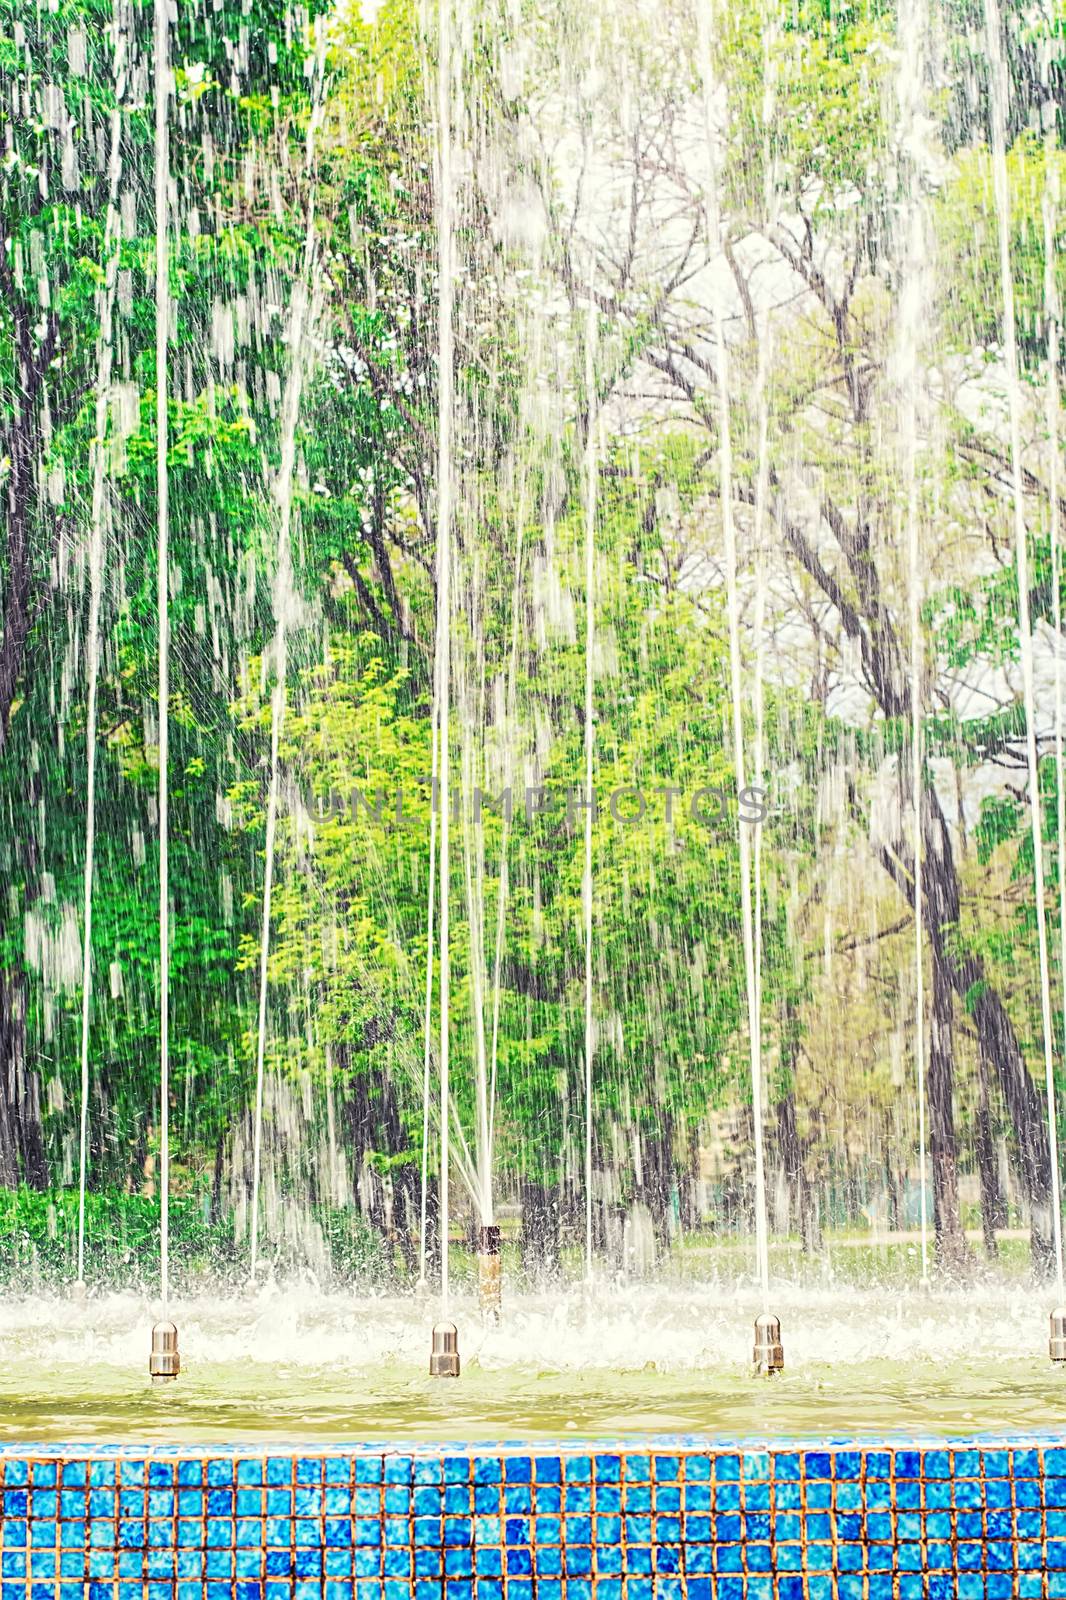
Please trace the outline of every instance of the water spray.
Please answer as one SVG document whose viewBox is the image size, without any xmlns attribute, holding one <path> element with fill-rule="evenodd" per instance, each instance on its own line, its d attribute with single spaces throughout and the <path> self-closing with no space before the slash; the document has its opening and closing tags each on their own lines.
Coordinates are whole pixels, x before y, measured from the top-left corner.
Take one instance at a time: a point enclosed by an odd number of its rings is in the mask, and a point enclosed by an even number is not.
<svg viewBox="0 0 1066 1600">
<path fill-rule="evenodd" d="M 923 857 L 923 645 L 921 625 L 922 577 L 917 461 L 917 428 L 918 342 L 927 304 L 922 272 L 924 249 L 917 177 L 911 173 L 905 216 L 905 239 L 896 358 L 901 399 L 901 431 L 906 504 L 910 746 L 914 921 L 913 951 L 915 986 L 914 1011 L 916 1082 L 919 1139 L 921 1290 L 929 1290 L 928 1146 L 926 1103 L 925 956 Z M 909 53 L 903 57 L 896 85 L 904 136 L 919 120 L 924 110 L 919 98 L 923 80 L 918 41 L 924 36 L 918 17 L 911 16 L 902 33 L 909 42 Z"/>
<path fill-rule="evenodd" d="M 427 894 L 427 936 L 423 1052 L 423 1110 L 420 1197 L 419 1268 L 416 1292 L 423 1296 L 428 1293 L 427 1264 L 429 1150 L 432 1052 L 432 1017 L 435 871 L 437 855 L 437 808 L 431 805 Z M 438 732 L 439 688 L 435 666 L 431 719 L 431 769 L 432 794 L 437 794 L 438 774 Z M 440 633 L 438 620 L 436 647 L 436 663 L 440 661 Z"/>
<path fill-rule="evenodd" d="M 754 1152 L 756 1257 L 764 1311 L 756 1322 L 755 1371 L 767 1376 L 784 1368 L 780 1321 L 770 1313 L 769 1231 L 764 1148 L 760 984 L 756 961 L 752 850 L 744 824 L 738 827 L 742 927 L 745 964 L 745 992 L 750 1058 Z M 712 310 L 716 377 L 719 405 L 718 456 L 728 604 L 732 737 L 737 793 L 743 793 L 746 782 L 736 531 L 733 512 L 733 460 L 729 396 L 729 357 L 720 292 L 714 293 Z M 698 33 L 706 157 L 705 202 L 710 253 L 717 256 L 722 246 L 714 101 L 715 89 L 709 7 L 702 3 L 697 6 Z"/>
<path fill-rule="evenodd" d="M 584 1084 L 585 1106 L 584 1149 L 585 1215 L 585 1282 L 591 1285 L 593 1272 L 593 1122 L 594 1118 L 593 919 L 593 858 L 595 727 L 594 676 L 595 632 L 595 547 L 598 477 L 595 351 L 597 328 L 597 310 L 590 266 L 585 341 L 585 397 L 587 406 L 585 465 L 584 570 L 585 594 L 585 642 L 584 763 L 585 788 L 584 851 L 582 898 L 584 949 Z"/>
<path fill-rule="evenodd" d="M 287 706 L 287 628 L 293 607 L 294 579 L 291 532 L 297 431 L 307 361 L 305 348 L 309 323 L 313 325 L 317 311 L 315 235 L 317 179 L 315 139 L 319 106 L 316 96 L 305 140 L 306 168 L 311 181 L 300 278 L 294 288 L 290 309 L 289 343 L 291 360 L 283 397 L 280 462 L 272 492 L 278 516 L 277 557 L 273 602 L 276 625 L 273 647 L 275 679 L 271 696 L 271 725 L 260 946 L 253 1133 L 252 1190 L 250 1203 L 249 1284 L 254 1289 L 258 1267 L 259 1225 L 266 1062 L 270 937 L 280 791 L 280 747 Z M 317 85 L 321 93 L 321 73 Z"/>
<path fill-rule="evenodd" d="M 494 950 L 487 1145 L 490 1155 L 494 1144 L 502 965 L 505 918 L 508 894 L 508 845 L 510 826 L 510 813 L 505 807 L 502 828 Z M 515 724 L 515 689 L 518 655 L 519 618 L 525 515 L 524 498 L 520 498 L 517 517 L 514 583 L 512 599 L 511 638 L 507 685 L 507 718 L 510 728 Z M 497 1226 L 492 1230 L 495 1236 L 495 1267 L 494 1315 L 487 1315 L 485 1297 L 481 1301 L 483 1320 L 498 1325 L 501 1314 L 502 1284 L 502 1263 L 499 1258 L 499 1230 Z M 505 786 L 511 782 L 511 752 L 508 744 L 504 750 Z"/>
<path fill-rule="evenodd" d="M 1025 714 L 1026 744 L 1040 986 L 1053 1243 L 1059 1307 L 1051 1315 L 1050 1359 L 1055 1363 L 1066 1360 L 1066 1305 L 1054 1064 L 1052 1002 L 1046 913 L 1039 761 L 1036 727 L 1036 697 L 1030 598 L 1030 574 L 1025 515 L 1021 431 L 1021 398 L 1010 238 L 1010 194 L 1006 150 L 1006 126 L 1010 92 L 1001 36 L 1002 22 L 998 0 L 985 0 L 985 30 L 991 73 L 991 143 L 1004 333 L 1003 344 L 1008 389 L 1011 486 L 1019 612 L 1019 640 Z"/>
<path fill-rule="evenodd" d="M 171 82 L 169 55 L 169 8 L 167 0 L 154 0 L 154 165 L 156 445 L 158 685 L 159 749 L 158 759 L 160 1026 L 160 1277 L 163 1320 L 153 1329 L 149 1369 L 154 1381 L 170 1381 L 178 1376 L 177 1329 L 168 1318 L 169 1292 L 169 1194 L 170 1172 L 169 1123 L 169 991 L 170 963 L 168 833 L 169 827 L 169 510 L 168 443 L 168 346 L 170 314 L 168 227 L 169 149 L 168 104 Z"/>
<path fill-rule="evenodd" d="M 433 1377 L 459 1377 L 457 1329 L 449 1320 L 449 1194 L 450 1132 L 449 1055 L 450 1038 L 450 796 L 451 586 L 451 545 L 454 398 L 454 215 L 451 134 L 451 0 L 439 0 L 436 92 L 438 133 L 439 261 L 439 406 L 437 474 L 437 666 L 440 803 L 439 863 L 440 1037 L 439 1064 L 440 1114 L 439 1227 L 441 1259 L 440 1321 L 432 1333 L 430 1372 Z"/>
<path fill-rule="evenodd" d="M 92 926 L 96 823 L 97 706 L 100 651 L 100 616 L 104 558 L 104 529 L 108 510 L 106 432 L 111 393 L 113 358 L 113 314 L 117 285 L 121 233 L 119 191 L 122 172 L 122 100 L 125 90 L 126 37 L 116 13 L 114 62 L 115 104 L 111 114 L 108 195 L 104 236 L 105 276 L 98 297 L 99 328 L 93 444 L 90 451 L 92 482 L 89 576 L 90 599 L 87 630 L 86 775 L 86 816 L 83 900 L 77 1268 L 71 1297 L 80 1304 L 85 1298 L 86 1189 L 89 1157 L 88 1140 L 90 1077 L 89 1067 L 92 987 Z"/>
<path fill-rule="evenodd" d="M 1059 219 L 1059 186 L 1056 159 L 1055 104 L 1050 92 L 1050 57 L 1046 47 L 1041 60 L 1041 77 L 1049 98 L 1045 106 L 1045 185 L 1042 208 L 1045 267 L 1044 297 L 1048 336 L 1048 353 L 1045 392 L 1045 411 L 1048 441 L 1048 489 L 1053 606 L 1052 611 L 1053 631 L 1057 643 L 1054 654 L 1057 869 L 1058 873 L 1060 961 L 1066 960 L 1066 763 L 1064 759 L 1064 702 L 1061 599 L 1062 573 L 1059 497 L 1059 424 L 1060 420 L 1058 366 L 1061 355 L 1061 309 L 1056 274 L 1056 238 Z M 1053 1363 L 1066 1362 L 1066 1314 L 1060 1229 L 1056 1242 L 1059 1306 L 1051 1315 L 1050 1358 Z"/>
</svg>

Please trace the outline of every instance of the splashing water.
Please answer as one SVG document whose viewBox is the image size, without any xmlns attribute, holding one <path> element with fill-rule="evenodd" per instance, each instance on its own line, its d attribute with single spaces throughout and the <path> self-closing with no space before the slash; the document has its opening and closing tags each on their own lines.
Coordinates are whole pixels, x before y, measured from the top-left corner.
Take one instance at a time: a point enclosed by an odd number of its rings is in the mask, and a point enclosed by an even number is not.
<svg viewBox="0 0 1066 1600">
<path fill-rule="evenodd" d="M 766 1439 L 880 1431 L 930 1435 L 1046 1429 L 1060 1407 L 1059 1388 L 1042 1368 L 1027 1295 L 1008 1293 L 889 1297 L 876 1290 L 798 1292 L 777 1281 L 774 1300 L 790 1321 L 789 1373 L 771 1387 L 744 1380 L 745 1326 L 762 1302 L 757 1291 L 696 1293 L 663 1287 L 602 1291 L 591 1309 L 584 1294 L 515 1295 L 505 1327 L 483 1332 L 467 1344 L 464 1382 L 454 1387 L 435 1385 L 424 1375 L 425 1327 L 411 1300 L 281 1293 L 271 1285 L 235 1301 L 191 1298 L 183 1304 L 184 1376 L 164 1398 L 147 1397 L 136 1376 L 139 1351 L 132 1329 L 143 1308 L 131 1295 L 113 1295 L 77 1309 L 61 1301 L 9 1302 L 0 1307 L 0 1329 L 7 1354 L 0 1390 L 7 1436 L 33 1438 L 221 1439 L 230 1444 L 264 1438 L 437 1440 L 529 1437 L 569 1431 L 591 1437 L 713 1431 Z M 965 1355 L 979 1326 L 984 1349 L 980 1361 Z M 38 1380 L 48 1363 L 47 1390 Z"/>
</svg>

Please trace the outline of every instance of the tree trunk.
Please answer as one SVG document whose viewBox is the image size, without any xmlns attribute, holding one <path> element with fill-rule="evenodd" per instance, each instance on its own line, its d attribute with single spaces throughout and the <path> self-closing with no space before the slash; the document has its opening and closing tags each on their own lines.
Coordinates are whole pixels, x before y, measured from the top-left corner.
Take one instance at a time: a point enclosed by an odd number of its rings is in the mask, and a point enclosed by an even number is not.
<svg viewBox="0 0 1066 1600">
<path fill-rule="evenodd" d="M 818 1254 L 822 1246 L 821 1233 L 811 1186 L 806 1173 L 804 1161 L 804 1147 L 798 1133 L 794 1092 L 790 1089 L 778 1102 L 775 1109 L 780 1157 L 788 1185 L 792 1210 L 799 1227 L 804 1255 Z"/>
<path fill-rule="evenodd" d="M 393 1222 L 396 1239 L 408 1276 L 413 1280 L 417 1277 L 419 1265 L 420 1192 L 420 1165 L 413 1159 L 395 1168 L 393 1174 Z"/>
<path fill-rule="evenodd" d="M 533 1279 L 556 1279 L 560 1266 L 560 1242 L 559 1211 L 555 1192 L 543 1183 L 525 1178 L 521 1182 L 522 1224 L 520 1246 L 523 1269 Z"/>
<path fill-rule="evenodd" d="M 29 1187 L 43 1192 L 49 1185 L 49 1171 L 41 1112 L 39 1074 L 28 1071 L 23 1063 L 22 1080 L 19 1109 L 20 1150 L 25 1181 Z M 23 1041 L 25 1038 L 25 1021 L 23 1017 Z"/>
<path fill-rule="evenodd" d="M 212 1226 L 217 1225 L 221 1219 L 222 1211 L 222 1199 L 224 1172 L 225 1130 L 221 1128 L 216 1139 L 210 1200 L 209 1219 Z"/>
<path fill-rule="evenodd" d="M 438 1181 L 431 1173 L 427 1173 L 426 1198 L 426 1215 L 425 1266 L 427 1283 L 440 1284 L 440 1198 Z"/>
<path fill-rule="evenodd" d="M 1020 1177 L 1031 1208 L 1031 1253 L 1034 1270 L 1046 1275 L 1052 1264 L 1050 1187 L 1051 1173 L 1048 1131 L 1040 1096 L 1026 1065 L 1016 1035 L 998 992 L 987 981 L 983 964 L 977 956 L 960 954 L 954 944 L 960 917 L 960 893 L 947 824 L 935 792 L 927 786 L 922 827 L 926 841 L 926 882 L 934 960 L 944 965 L 955 993 L 969 1008 L 978 1033 L 979 1048 L 1000 1084 L 1017 1143 Z"/>
<path fill-rule="evenodd" d="M 21 1056 L 22 1022 L 19 1010 L 16 973 L 14 969 L 0 970 L 0 1184 L 6 1188 L 17 1188 L 19 1181 L 17 1110 L 17 1085 Z"/>
<path fill-rule="evenodd" d="M 38 505 L 37 471 L 40 453 L 40 393 L 43 375 L 54 354 L 58 330 L 56 315 L 50 312 L 41 349 L 34 350 L 33 316 L 25 302 L 18 298 L 13 305 L 8 297 L 14 332 L 13 351 L 19 369 L 15 405 L 3 432 L 8 462 L 5 543 L 7 571 L 3 594 L 2 635 L 0 639 L 0 751 L 5 747 L 9 731 L 11 709 L 23 671 L 26 646 L 35 618 L 33 559 L 34 515 Z"/>
<path fill-rule="evenodd" d="M 890 1231 L 898 1234 L 902 1227 L 900 1199 L 900 1187 L 892 1166 L 886 1128 L 884 1148 L 884 1179 L 886 1190 L 887 1220 Z"/>
<path fill-rule="evenodd" d="M 671 1204 L 674 1179 L 674 1137 L 672 1116 L 662 1113 L 659 1133 L 641 1137 L 641 1159 L 642 1171 L 638 1197 L 648 1207 L 654 1223 L 656 1238 L 663 1251 L 669 1248 L 672 1226 Z"/>
<path fill-rule="evenodd" d="M 699 1132 L 698 1124 L 690 1123 L 686 1131 L 686 1168 L 685 1177 L 680 1189 L 680 1220 L 682 1233 L 691 1233 L 697 1230 L 700 1222 L 698 1197 L 699 1193 L 700 1167 Z"/>
<path fill-rule="evenodd" d="M 956 936 L 960 921 L 960 889 L 948 825 L 934 788 L 927 782 L 922 795 L 922 825 L 924 845 L 923 882 L 927 925 L 935 965 L 942 966 L 946 980 L 972 1016 L 982 1057 L 999 1082 L 1016 1141 L 1020 1179 L 1031 1210 L 1031 1261 L 1035 1272 L 1046 1276 L 1053 1266 L 1050 1189 L 1051 1173 L 1048 1131 L 1041 1098 L 1026 1065 L 1015 1031 L 998 992 L 989 984 L 981 958 L 959 950 Z M 913 907 L 914 899 L 911 852 L 901 840 L 893 848 L 881 847 L 882 864 Z"/>
<path fill-rule="evenodd" d="M 942 962 L 934 959 L 927 1097 L 929 1112 L 929 1150 L 933 1177 L 936 1262 L 939 1271 L 957 1275 L 970 1266 L 970 1254 L 962 1227 L 958 1186 L 958 1158 L 953 1099 L 953 991 L 950 974 Z"/>
<path fill-rule="evenodd" d="M 410 1148 L 399 1111 L 395 1087 L 384 1071 L 370 1073 L 352 1069 L 350 1053 L 346 1045 L 337 1046 L 336 1067 L 347 1079 L 345 1109 L 354 1171 L 362 1175 L 356 1191 L 367 1200 L 361 1207 L 368 1222 L 390 1246 L 398 1246 L 408 1269 L 416 1260 L 415 1247 L 409 1234 L 404 1234 L 412 1215 L 408 1185 L 413 1179 L 413 1167 L 401 1168 L 393 1184 L 393 1203 L 391 1216 L 383 1178 L 367 1161 L 368 1155 L 377 1154 L 391 1157 L 403 1154 Z"/>
<path fill-rule="evenodd" d="M 1034 1270 L 1046 1274 L 1052 1267 L 1049 1136 L 1043 1108 L 1000 995 L 989 983 L 980 957 L 958 949 L 961 891 L 948 825 L 933 784 L 926 780 L 921 793 L 921 825 L 925 858 L 923 881 L 927 926 L 935 960 L 944 964 L 955 992 L 973 1019 L 983 1057 L 999 1082 L 1016 1141 L 1020 1177 L 1031 1211 L 1031 1254 Z M 836 610 L 845 633 L 858 651 L 864 680 L 885 718 L 904 719 L 910 715 L 909 680 L 895 624 L 881 589 L 880 576 L 873 554 L 869 504 L 861 497 L 853 517 L 826 496 L 821 505 L 822 518 L 833 536 L 854 586 L 853 591 L 826 565 L 803 524 L 779 502 L 775 511 L 787 546 Z M 881 863 L 913 908 L 914 895 L 913 854 L 907 842 L 898 839 L 880 850 Z M 846 355 L 847 304 L 834 304 L 833 317 Z M 909 764 L 905 758 L 900 764 L 901 796 L 909 790 Z M 853 401 L 856 425 L 865 422 L 861 397 L 857 390 Z M 775 491 L 781 486 L 774 473 L 771 477 Z"/>
<path fill-rule="evenodd" d="M 26 1031 L 27 982 L 25 973 L 19 966 L 0 971 L 0 1183 L 13 1188 L 21 1181 L 38 1191 L 48 1188 L 49 1174 L 41 1115 L 38 1075 L 27 1070 Z"/>
<path fill-rule="evenodd" d="M 999 1181 L 999 1171 L 992 1122 L 987 1071 L 983 1056 L 979 1056 L 979 1097 L 974 1136 L 980 1186 L 983 1240 L 986 1257 L 994 1260 L 998 1255 L 997 1229 L 1006 1226 L 1006 1208 Z"/>
</svg>

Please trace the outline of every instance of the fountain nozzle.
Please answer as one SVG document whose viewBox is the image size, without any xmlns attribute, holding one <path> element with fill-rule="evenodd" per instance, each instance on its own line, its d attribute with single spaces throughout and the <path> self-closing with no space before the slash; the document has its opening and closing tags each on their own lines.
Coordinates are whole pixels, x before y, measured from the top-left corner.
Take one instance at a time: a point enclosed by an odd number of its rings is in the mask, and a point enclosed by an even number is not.
<svg viewBox="0 0 1066 1600">
<path fill-rule="evenodd" d="M 501 1319 L 501 1281 L 500 1228 L 496 1225 L 483 1225 L 478 1230 L 478 1277 L 479 1303 L 483 1321 L 486 1325 L 497 1326 Z"/>
<path fill-rule="evenodd" d="M 156 1324 L 152 1329 L 149 1371 L 153 1385 L 172 1381 L 178 1377 L 180 1370 L 180 1360 L 178 1346 L 178 1332 L 175 1324 L 167 1319 Z"/>
<path fill-rule="evenodd" d="M 457 1330 L 454 1324 L 447 1322 L 440 1322 L 433 1327 L 430 1363 L 430 1376 L 458 1378 L 460 1374 L 460 1363 Z"/>
<path fill-rule="evenodd" d="M 753 1357 L 753 1366 L 757 1375 L 770 1376 L 784 1369 L 784 1355 L 781 1337 L 781 1326 L 779 1318 L 770 1313 L 763 1313 L 755 1320 L 755 1341 Z"/>
<path fill-rule="evenodd" d="M 1059 1306 L 1051 1313 L 1050 1324 L 1049 1356 L 1052 1363 L 1066 1363 L 1066 1306 Z"/>
</svg>

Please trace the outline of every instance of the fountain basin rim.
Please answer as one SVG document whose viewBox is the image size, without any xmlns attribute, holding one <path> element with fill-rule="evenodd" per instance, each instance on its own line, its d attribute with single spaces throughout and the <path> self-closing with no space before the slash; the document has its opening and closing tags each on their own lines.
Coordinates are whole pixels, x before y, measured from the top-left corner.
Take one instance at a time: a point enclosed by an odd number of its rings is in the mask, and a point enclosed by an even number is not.
<svg viewBox="0 0 1066 1600">
<path fill-rule="evenodd" d="M 1066 1472 L 1066 1425 L 1033 1433 L 1016 1432 L 945 1435 L 891 1431 L 829 1436 L 807 1432 L 739 1435 L 720 1433 L 583 1435 L 547 1436 L 493 1440 L 408 1441 L 397 1439 L 334 1441 L 264 1439 L 225 1444 L 214 1441 L 40 1441 L 31 1439 L 0 1441 L 0 1465 L 11 1459 L 58 1460 L 208 1460 L 379 1458 L 419 1461 L 449 1458 L 486 1457 L 506 1459 L 578 1459 L 627 1455 L 643 1457 L 711 1454 L 749 1456 L 807 1453 L 840 1454 L 886 1451 L 926 1453 L 1063 1451 L 1062 1471 Z"/>
</svg>

